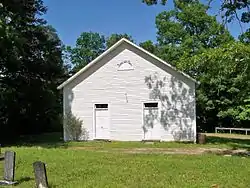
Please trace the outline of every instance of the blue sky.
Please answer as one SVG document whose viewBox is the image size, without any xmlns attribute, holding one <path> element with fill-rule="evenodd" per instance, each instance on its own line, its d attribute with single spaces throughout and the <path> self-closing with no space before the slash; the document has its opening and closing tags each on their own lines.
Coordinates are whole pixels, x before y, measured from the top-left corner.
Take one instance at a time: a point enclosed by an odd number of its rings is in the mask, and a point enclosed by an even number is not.
<svg viewBox="0 0 250 188">
<path fill-rule="evenodd" d="M 166 6 L 156 5 L 158 6 L 148 6 L 142 3 L 141 0 L 70 0 L 72 1 L 64 0 L 44 0 L 44 5 L 48 7 L 48 11 L 44 18 L 57 30 L 59 36 L 64 44 L 73 46 L 78 36 L 83 32 L 90 31 L 97 32 L 106 36 L 108 36 L 113 33 L 126 33 L 131 35 L 137 44 L 138 43 L 147 40 L 151 40 L 156 41 L 155 17 L 162 11 L 171 9 L 173 6 L 172 1 L 169 1 Z M 229 28 L 231 32 L 234 36 L 238 36 L 240 29 L 238 24 L 231 24 Z M 220 5 L 215 2 L 212 6 L 216 8 L 211 12 L 216 12 Z"/>
</svg>

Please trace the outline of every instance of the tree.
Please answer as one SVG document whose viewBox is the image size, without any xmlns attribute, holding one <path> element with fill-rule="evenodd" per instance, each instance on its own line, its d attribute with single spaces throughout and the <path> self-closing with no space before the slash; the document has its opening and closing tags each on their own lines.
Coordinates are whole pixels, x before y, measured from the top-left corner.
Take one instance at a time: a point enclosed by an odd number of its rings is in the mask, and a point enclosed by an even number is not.
<svg viewBox="0 0 250 188">
<path fill-rule="evenodd" d="M 186 56 L 190 56 L 201 53 L 206 49 L 211 48 L 217 47 L 223 44 L 233 40 L 233 38 L 230 34 L 224 27 L 224 26 L 216 21 L 216 17 L 208 15 L 208 7 L 196 0 L 182 1 L 184 0 L 176 0 L 174 4 L 174 10 L 166 11 L 159 14 L 156 18 L 157 35 L 157 39 L 159 46 L 160 55 L 164 60 L 168 61 L 173 64 L 181 57 L 184 55 Z"/>
<path fill-rule="evenodd" d="M 250 44 L 250 28 L 248 29 L 243 33 L 239 36 L 239 40 L 243 43 Z"/>
<path fill-rule="evenodd" d="M 158 52 L 157 46 L 154 44 L 153 43 L 151 40 L 147 40 L 147 41 L 140 43 L 139 46 L 153 54 L 157 55 L 157 50 Z"/>
<path fill-rule="evenodd" d="M 250 1 L 246 0 L 224 0 L 222 1 L 221 2 L 221 6 L 220 11 L 222 11 L 223 12 L 222 17 L 225 22 L 229 22 L 229 23 L 233 20 L 237 19 L 240 25 L 242 32 L 242 34 L 244 34 L 243 29 L 241 23 L 249 23 L 250 21 L 250 13 L 249 9 L 250 5 Z M 154 5 L 159 4 L 166 5 L 167 1 L 168 0 L 142 0 L 142 2 L 148 5 Z M 209 7 L 213 0 L 210 0 L 206 2 L 208 2 L 208 5 Z M 190 2 L 190 0 L 181 0 L 184 2 Z M 246 32 L 249 32 L 249 28 L 247 29 L 248 31 Z M 174 2 L 176 1 L 174 0 L 173 0 Z"/>
<path fill-rule="evenodd" d="M 222 7 L 221 9 L 226 12 L 225 13 L 222 17 L 226 19 L 226 21 L 230 22 L 235 19 L 236 19 L 240 22 L 245 23 L 249 23 L 250 21 L 250 10 L 249 12 L 250 1 L 246 0 L 235 0 L 231 1 L 225 0 L 222 3 Z"/>
<path fill-rule="evenodd" d="M 200 84 L 197 89 L 197 105 L 198 125 L 200 125 L 202 130 L 214 131 L 214 126 L 219 125 L 227 127 L 249 127 L 250 116 L 250 87 L 249 89 L 250 81 L 250 68 L 249 64 L 250 58 L 250 47 L 239 42 L 231 42 L 221 47 L 207 50 L 201 54 L 188 58 L 183 58 L 177 63 L 178 68 L 184 71 L 200 81 Z"/>
<path fill-rule="evenodd" d="M 55 30 L 50 26 L 46 25 L 46 21 L 39 17 L 46 13 L 46 9 L 41 0 L 32 0 L 28 1 L 14 0 L 3 1 L 0 5 L 0 59 L 0 104 L 1 144 L 4 138 L 13 141 L 20 135 L 25 134 L 42 133 L 40 132 L 57 130 L 56 126 L 62 129 L 59 117 L 61 110 L 61 96 L 56 88 L 58 84 L 64 78 L 64 69 L 61 54 L 61 42 L 58 37 Z"/>
<path fill-rule="evenodd" d="M 101 54 L 105 49 L 105 37 L 99 34 L 100 33 L 88 32 L 83 32 L 76 41 L 76 46 L 72 48 L 72 47 L 69 46 L 65 48 L 69 54 L 69 58 L 71 62 L 74 66 L 72 72 L 74 73 L 78 71 L 89 63 Z"/>
<path fill-rule="evenodd" d="M 147 4 L 148 5 L 154 5 L 158 3 L 162 3 L 160 4 L 165 5 L 167 1 L 168 0 L 142 0 L 142 2 Z"/>
<path fill-rule="evenodd" d="M 239 19 L 238 13 L 240 9 L 241 13 L 241 21 L 246 22 L 246 19 L 248 23 L 249 22 L 250 16 L 249 8 L 250 2 L 246 0 L 223 0 L 221 3 L 221 10 L 225 10 L 224 18 L 225 16 L 228 20 L 232 20 L 234 16 L 235 17 L 238 17 L 237 19 Z M 166 5 L 167 1 L 168 0 L 142 0 L 142 2 L 148 5 L 155 5 L 159 3 L 159 4 Z M 209 4 L 214 0 L 209 0 L 208 2 Z M 187 2 L 191 0 L 183 0 L 184 3 L 184 1 Z M 172 0 L 174 1 L 176 0 Z"/>
<path fill-rule="evenodd" d="M 244 23 L 245 24 L 250 22 L 250 12 L 249 8 L 250 4 L 250 1 L 246 0 L 235 0 L 233 1 L 224 1 L 222 4 L 222 10 L 225 11 L 223 17 L 225 21 L 230 23 L 231 22 L 236 19 L 238 21 L 241 31 L 239 38 L 240 41 L 246 43 L 250 43 L 250 30 L 249 26 L 244 32 L 243 29 L 242 23 Z"/>
<path fill-rule="evenodd" d="M 70 71 L 70 74 L 73 74 L 78 71 L 89 63 L 97 57 L 107 49 L 123 38 L 127 38 L 129 40 L 133 42 L 133 41 L 132 37 L 127 34 L 113 34 L 109 37 L 105 38 L 104 36 L 99 34 L 100 33 L 88 32 L 83 32 L 79 37 L 76 42 L 76 46 L 72 48 L 73 47 L 67 46 L 65 49 L 64 53 L 66 62 L 70 62 L 73 66 L 72 71 Z"/>
<path fill-rule="evenodd" d="M 107 38 L 106 45 L 107 48 L 109 48 L 121 39 L 124 38 L 125 38 L 131 41 L 131 42 L 135 42 L 134 41 L 130 35 L 126 34 L 112 34 L 111 36 Z"/>
</svg>

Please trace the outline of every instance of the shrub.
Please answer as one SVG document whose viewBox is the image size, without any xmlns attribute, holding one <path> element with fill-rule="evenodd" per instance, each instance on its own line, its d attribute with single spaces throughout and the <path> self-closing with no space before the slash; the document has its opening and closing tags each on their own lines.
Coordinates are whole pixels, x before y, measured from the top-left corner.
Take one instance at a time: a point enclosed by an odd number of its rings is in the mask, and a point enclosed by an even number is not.
<svg viewBox="0 0 250 188">
<path fill-rule="evenodd" d="M 80 140 L 87 140 L 88 138 L 88 134 L 87 130 L 83 127 L 82 128 L 83 122 L 83 121 L 76 117 L 71 113 L 69 113 L 65 115 L 64 122 L 65 133 L 67 136 L 67 140 L 79 141 Z"/>
</svg>

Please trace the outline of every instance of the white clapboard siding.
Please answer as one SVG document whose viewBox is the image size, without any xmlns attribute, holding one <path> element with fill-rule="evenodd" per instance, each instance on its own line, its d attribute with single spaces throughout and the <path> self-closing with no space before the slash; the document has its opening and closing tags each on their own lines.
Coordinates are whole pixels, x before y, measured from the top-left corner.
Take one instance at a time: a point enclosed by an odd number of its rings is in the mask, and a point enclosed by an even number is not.
<svg viewBox="0 0 250 188">
<path fill-rule="evenodd" d="M 95 139 L 94 112 L 94 103 L 103 103 L 108 104 L 110 119 L 110 139 L 114 140 L 131 141 L 138 141 L 144 139 L 143 119 L 143 102 L 154 101 L 159 101 L 159 119 L 160 127 L 157 132 L 159 138 L 164 141 L 177 140 L 195 140 L 195 131 L 196 127 L 195 112 L 195 83 L 182 75 L 164 65 L 143 52 L 128 44 L 123 43 L 77 78 L 64 87 L 64 113 L 71 111 L 75 115 L 83 120 L 83 125 L 89 133 L 89 140 Z M 129 60 L 133 66 L 133 70 L 129 70 L 119 71 L 117 65 L 125 60 Z M 67 135 L 63 138 L 67 141 Z M 185 135 L 187 131 L 189 135 Z"/>
</svg>

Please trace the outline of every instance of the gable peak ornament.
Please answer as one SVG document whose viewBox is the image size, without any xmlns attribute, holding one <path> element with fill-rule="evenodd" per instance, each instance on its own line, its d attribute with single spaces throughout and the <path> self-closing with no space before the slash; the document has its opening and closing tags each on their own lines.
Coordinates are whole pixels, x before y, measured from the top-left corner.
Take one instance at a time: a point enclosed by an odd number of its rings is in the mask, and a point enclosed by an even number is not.
<svg viewBox="0 0 250 188">
<path fill-rule="evenodd" d="M 133 70 L 134 68 L 131 62 L 129 61 L 131 60 L 125 60 L 117 64 L 118 68 L 119 71 L 126 70 Z"/>
</svg>

